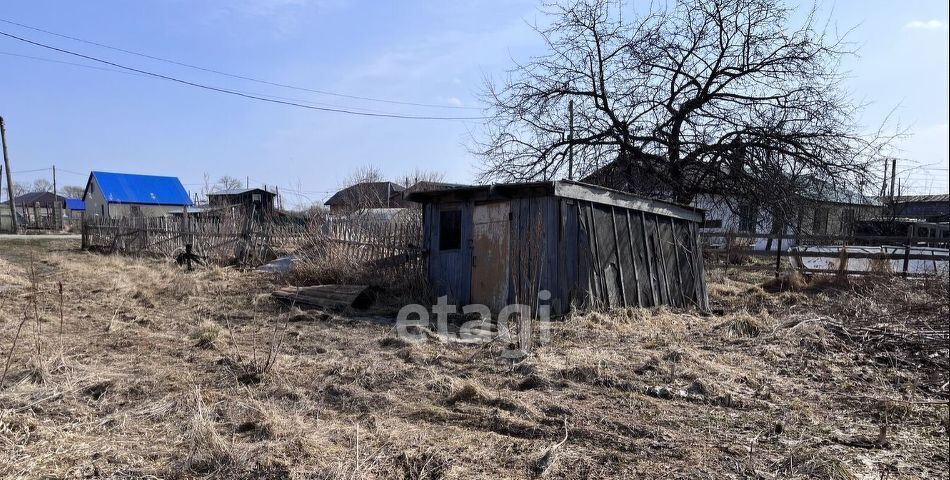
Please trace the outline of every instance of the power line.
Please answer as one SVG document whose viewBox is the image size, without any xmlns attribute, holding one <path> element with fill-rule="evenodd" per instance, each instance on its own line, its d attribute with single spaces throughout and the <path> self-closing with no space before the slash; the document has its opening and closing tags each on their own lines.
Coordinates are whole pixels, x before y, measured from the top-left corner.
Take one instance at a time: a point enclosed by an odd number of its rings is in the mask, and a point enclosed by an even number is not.
<svg viewBox="0 0 950 480">
<path fill-rule="evenodd" d="M 0 31 L 1 35 L 26 43 L 108 65 L 141 74 L 206 90 L 218 92 L 261 101 L 314 110 L 329 112 L 372 117 L 419 120 L 483 120 L 488 117 L 452 117 L 407 115 L 391 113 L 375 113 L 339 108 L 323 107 L 276 99 L 198 83 L 123 65 L 113 62 L 34 41 L 8 33 Z"/>
<path fill-rule="evenodd" d="M 40 57 L 0 51 L 0 55 L 4 55 L 38 61 L 48 62 L 109 72 L 146 78 L 150 76 L 133 72 L 73 62 L 63 61 L 44 57 Z M 267 98 L 294 102 L 311 105 L 323 106 L 333 108 L 348 108 L 344 106 L 319 102 L 314 102 L 306 99 L 290 98 L 240 90 L 232 90 L 243 94 L 258 96 Z M 363 108 L 353 108 L 350 110 L 361 112 L 386 114 L 387 112 Z"/>
<path fill-rule="evenodd" d="M 51 167 L 47 167 L 45 168 L 41 168 L 29 170 L 14 171 L 11 173 L 17 174 L 34 173 L 36 172 L 47 171 L 51 170 Z"/>
<path fill-rule="evenodd" d="M 122 74 L 126 75 L 145 76 L 140 74 L 114 69 L 90 65 L 47 58 L 20 54 L 9 52 L 4 52 L 0 51 L 0 55 L 3 55 L 39 61 L 61 64 L 85 68 Z"/>
<path fill-rule="evenodd" d="M 0 21 L 9 24 L 51 35 L 124 53 L 167 63 L 206 72 L 257 83 L 308 92 L 337 97 L 384 103 L 433 108 L 481 110 L 477 107 L 470 107 L 432 104 L 384 99 L 340 93 L 297 86 L 264 80 L 237 74 L 230 73 L 151 55 L 58 33 L 1 18 Z"/>
</svg>

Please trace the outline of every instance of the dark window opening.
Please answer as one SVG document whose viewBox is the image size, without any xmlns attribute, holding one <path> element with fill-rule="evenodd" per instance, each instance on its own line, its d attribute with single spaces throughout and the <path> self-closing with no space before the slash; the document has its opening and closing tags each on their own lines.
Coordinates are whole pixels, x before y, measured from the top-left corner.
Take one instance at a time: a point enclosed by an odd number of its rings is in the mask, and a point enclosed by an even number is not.
<svg viewBox="0 0 950 480">
<path fill-rule="evenodd" d="M 702 225 L 702 228 L 718 229 L 722 228 L 722 219 L 705 219 Z"/>
<path fill-rule="evenodd" d="M 440 211 L 439 224 L 439 251 L 450 250 L 458 250 L 461 246 L 461 210 L 447 210 L 445 211 Z"/>
<path fill-rule="evenodd" d="M 813 223 L 813 234 L 828 234 L 829 209 L 820 207 L 815 209 Z"/>
<path fill-rule="evenodd" d="M 739 230 L 746 232 L 754 232 L 757 230 L 758 218 L 758 208 L 752 204 L 739 205 Z"/>
</svg>

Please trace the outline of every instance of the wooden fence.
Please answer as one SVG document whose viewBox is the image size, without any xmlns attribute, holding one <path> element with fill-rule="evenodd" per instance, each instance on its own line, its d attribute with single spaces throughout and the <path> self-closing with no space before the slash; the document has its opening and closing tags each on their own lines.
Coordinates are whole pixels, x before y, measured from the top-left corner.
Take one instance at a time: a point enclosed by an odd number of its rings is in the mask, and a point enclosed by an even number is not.
<svg viewBox="0 0 950 480">
<path fill-rule="evenodd" d="M 736 232 L 701 232 L 708 258 L 727 267 L 755 270 L 774 270 L 777 276 L 783 269 L 783 258 L 806 273 L 827 273 L 860 275 L 890 273 L 906 276 L 915 272 L 910 268 L 912 261 L 934 262 L 934 270 L 938 270 L 936 262 L 950 262 L 950 256 L 943 252 L 918 253 L 923 249 L 946 249 L 950 244 L 950 238 L 903 236 L 885 236 L 783 235 L 771 233 Z M 900 268 L 877 268 L 858 270 L 849 268 L 848 264 L 851 259 L 872 261 L 878 265 L 889 265 L 895 260 Z M 802 268 L 804 257 L 812 258 L 835 259 L 836 268 Z M 824 246 L 835 247 L 832 251 L 814 251 L 789 248 L 789 244 L 804 247 Z M 753 262 L 745 264 L 734 260 L 741 257 L 774 259 L 774 263 Z M 755 243 L 766 240 L 766 248 L 756 248 Z M 866 246 L 881 247 L 876 251 L 870 251 Z"/>
<path fill-rule="evenodd" d="M 421 266 L 421 221 L 411 217 L 395 220 L 355 218 L 321 217 L 298 223 L 281 223 L 270 221 L 259 221 L 249 217 L 233 217 L 191 218 L 173 217 L 113 219 L 91 219 L 82 224 L 82 248 L 96 248 L 119 253 L 173 257 L 178 257 L 186 251 L 186 245 L 191 245 L 192 253 L 209 262 L 247 266 L 255 266 L 284 255 L 303 254 L 310 258 L 334 255 L 345 255 L 360 262 L 374 262 L 384 267 L 417 268 Z"/>
<path fill-rule="evenodd" d="M 422 220 L 421 215 L 413 213 L 394 219 L 326 216 L 319 230 L 328 243 L 332 244 L 335 248 L 329 250 L 331 255 L 343 255 L 357 262 L 371 264 L 375 268 L 385 271 L 402 269 L 424 271 L 424 258 L 422 246 Z"/>
</svg>

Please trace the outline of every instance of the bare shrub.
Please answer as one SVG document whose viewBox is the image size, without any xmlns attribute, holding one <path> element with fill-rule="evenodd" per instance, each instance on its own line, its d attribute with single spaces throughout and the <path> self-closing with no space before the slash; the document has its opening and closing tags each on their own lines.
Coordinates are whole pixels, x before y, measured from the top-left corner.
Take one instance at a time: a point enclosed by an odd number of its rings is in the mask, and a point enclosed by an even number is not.
<svg viewBox="0 0 950 480">
<path fill-rule="evenodd" d="M 286 336 L 289 320 L 285 318 L 283 322 L 275 321 L 268 338 L 259 341 L 260 332 L 252 333 L 251 356 L 244 355 L 235 337 L 233 329 L 228 321 L 228 329 L 231 339 L 231 353 L 223 359 L 223 363 L 236 370 L 236 379 L 243 384 L 254 384 L 261 383 L 270 373 L 279 359 L 281 347 Z M 261 352 L 258 352 L 258 343 L 265 344 Z M 267 332 L 263 336 L 268 337 Z"/>
</svg>

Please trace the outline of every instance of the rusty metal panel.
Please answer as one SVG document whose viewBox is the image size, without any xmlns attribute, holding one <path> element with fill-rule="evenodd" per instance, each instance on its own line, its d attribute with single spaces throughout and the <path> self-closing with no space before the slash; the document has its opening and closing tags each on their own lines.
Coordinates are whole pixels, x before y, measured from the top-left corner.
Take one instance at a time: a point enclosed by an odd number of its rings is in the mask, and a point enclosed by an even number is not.
<svg viewBox="0 0 950 480">
<path fill-rule="evenodd" d="M 474 206 L 473 212 L 472 239 L 471 302 L 485 305 L 497 313 L 507 302 L 509 268 L 510 262 L 509 237 L 511 204 L 507 201 Z"/>
</svg>

